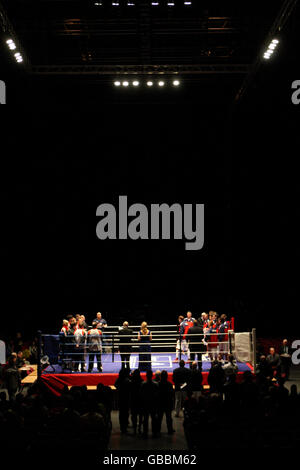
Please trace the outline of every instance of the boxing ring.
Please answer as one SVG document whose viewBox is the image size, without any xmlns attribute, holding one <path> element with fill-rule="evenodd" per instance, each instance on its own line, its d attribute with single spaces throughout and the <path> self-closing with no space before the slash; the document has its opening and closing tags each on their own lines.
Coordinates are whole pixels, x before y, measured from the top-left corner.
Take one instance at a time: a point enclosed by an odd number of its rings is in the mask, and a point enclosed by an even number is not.
<svg viewBox="0 0 300 470">
<path fill-rule="evenodd" d="M 255 372 L 255 362 L 256 338 L 255 329 L 250 333 L 236 333 L 232 330 L 225 333 L 218 333 L 217 341 L 211 341 L 208 333 L 198 334 L 192 339 L 190 334 L 185 338 L 178 331 L 177 325 L 147 325 L 152 335 L 150 358 L 151 362 L 149 362 L 149 352 L 140 351 L 140 343 L 137 338 L 140 325 L 129 326 L 133 333 L 132 335 L 119 335 L 120 326 L 109 326 L 103 330 L 103 334 L 101 350 L 101 359 L 102 369 L 100 373 L 97 369 L 97 360 L 95 356 L 92 371 L 87 373 L 87 357 L 89 352 L 88 344 L 81 345 L 81 351 L 76 350 L 75 343 L 70 336 L 43 334 L 39 332 L 39 341 L 38 378 L 53 394 L 60 395 L 65 386 L 96 386 L 100 383 L 113 387 L 122 366 L 122 356 L 118 348 L 128 347 L 128 340 L 131 340 L 130 370 L 141 369 L 141 377 L 145 380 L 146 373 L 145 368 L 150 369 L 154 372 L 164 370 L 168 371 L 168 380 L 172 382 L 173 369 L 179 367 L 180 358 L 186 362 L 186 367 L 190 366 L 186 352 L 183 346 L 185 339 L 190 340 L 190 347 L 193 351 L 196 362 L 201 363 L 203 379 L 203 385 L 207 385 L 208 374 L 213 360 L 230 353 L 234 355 L 238 369 L 237 376 L 237 381 L 241 381 L 244 371 Z M 244 346 L 239 349 L 240 337 Z M 178 351 L 178 360 L 176 363 L 176 344 Z"/>
</svg>

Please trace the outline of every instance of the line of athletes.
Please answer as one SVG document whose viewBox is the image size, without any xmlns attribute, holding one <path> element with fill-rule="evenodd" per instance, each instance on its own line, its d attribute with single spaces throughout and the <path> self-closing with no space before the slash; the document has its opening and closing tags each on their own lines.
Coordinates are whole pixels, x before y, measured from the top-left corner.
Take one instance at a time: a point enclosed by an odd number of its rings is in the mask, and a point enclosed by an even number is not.
<svg viewBox="0 0 300 470">
<path fill-rule="evenodd" d="M 176 346 L 176 359 L 172 362 L 178 362 L 180 354 L 180 344 L 181 346 L 181 353 L 187 354 L 187 363 L 191 363 L 195 360 L 197 355 L 199 369 L 202 368 L 202 355 L 207 353 L 212 361 L 220 358 L 228 360 L 229 349 L 228 344 L 228 332 L 231 328 L 231 323 L 225 314 L 219 315 L 214 311 L 210 311 L 209 313 L 203 312 L 198 320 L 195 319 L 190 311 L 188 311 L 186 317 L 179 316 L 177 325 L 179 335 Z"/>
<path fill-rule="evenodd" d="M 225 314 L 218 316 L 217 312 L 211 310 L 209 313 L 203 312 L 197 321 L 189 310 L 184 318 L 181 314 L 178 318 L 178 335 L 176 345 L 176 356 L 174 362 L 179 362 L 180 352 L 187 356 L 187 363 L 192 363 L 197 357 L 199 368 L 202 368 L 202 355 L 207 353 L 212 361 L 218 358 L 228 360 L 228 332 L 231 328 L 230 322 Z M 92 370 L 95 355 L 99 372 L 102 371 L 101 357 L 102 349 L 102 344 L 104 336 L 102 330 L 107 327 L 107 323 L 99 311 L 92 323 L 92 328 L 89 330 L 84 315 L 69 316 L 69 318 L 63 321 L 61 332 L 65 337 L 68 337 L 69 346 L 65 351 L 67 357 L 70 352 L 76 353 L 76 360 L 72 368 L 79 370 L 79 366 L 81 363 L 81 370 L 85 371 L 85 359 L 87 359 L 89 372 Z M 125 362 L 128 362 L 127 353 L 125 344 L 120 352 L 127 357 Z M 131 344 L 131 338 L 121 340 Z M 123 360 L 125 357 L 121 357 L 123 367 Z M 127 328 L 129 324 L 125 321 Z M 131 353 L 131 346 L 129 345 Z"/>
</svg>

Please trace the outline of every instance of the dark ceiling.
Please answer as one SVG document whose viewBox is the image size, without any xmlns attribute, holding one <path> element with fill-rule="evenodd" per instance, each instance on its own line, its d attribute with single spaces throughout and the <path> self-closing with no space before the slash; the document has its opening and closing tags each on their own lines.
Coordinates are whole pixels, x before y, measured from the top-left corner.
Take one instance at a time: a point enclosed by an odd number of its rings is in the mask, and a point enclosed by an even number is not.
<svg viewBox="0 0 300 470">
<path fill-rule="evenodd" d="M 182 0 L 139 1 L 135 0 L 103 1 L 79 0 L 0 0 L 2 34 L 3 46 L 1 50 L 2 75 L 10 74 L 15 77 L 22 69 L 31 83 L 45 83 L 46 76 L 48 85 L 55 87 L 60 83 L 80 85 L 87 84 L 108 90 L 113 88 L 113 82 L 117 76 L 121 79 L 139 77 L 147 94 L 145 82 L 150 76 L 154 79 L 164 77 L 167 81 L 177 77 L 192 90 L 191 96 L 195 95 L 195 88 L 202 91 L 202 99 L 206 96 L 220 98 L 216 90 L 222 88 L 222 96 L 232 101 L 251 84 L 261 62 L 262 52 L 271 38 L 278 36 L 286 41 L 285 30 L 289 31 L 288 41 L 293 42 L 292 31 L 297 30 L 297 0 L 274 0 L 270 2 L 242 2 L 234 0 L 222 1 L 211 0 L 186 2 Z M 16 64 L 5 43 L 8 37 L 13 37 L 25 61 L 21 64 Z"/>
</svg>

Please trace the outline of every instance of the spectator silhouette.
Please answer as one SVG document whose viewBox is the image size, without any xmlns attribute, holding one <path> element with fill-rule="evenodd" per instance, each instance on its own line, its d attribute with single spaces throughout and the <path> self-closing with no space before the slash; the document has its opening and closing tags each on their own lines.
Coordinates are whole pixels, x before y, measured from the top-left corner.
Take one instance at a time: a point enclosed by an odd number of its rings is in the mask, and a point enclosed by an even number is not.
<svg viewBox="0 0 300 470">
<path fill-rule="evenodd" d="M 180 410 L 182 409 L 183 403 L 186 397 L 186 393 L 190 385 L 191 375 L 191 369 L 185 368 L 185 361 L 181 360 L 178 368 L 174 369 L 173 374 L 173 380 L 175 387 L 175 417 L 179 417 Z"/>
<path fill-rule="evenodd" d="M 191 365 L 190 387 L 190 389 L 193 393 L 193 397 L 197 399 L 200 395 L 203 389 L 202 383 L 203 379 L 202 373 L 200 369 L 198 368 L 197 363 L 195 360 Z"/>
<path fill-rule="evenodd" d="M 216 361 L 213 361 L 208 375 L 208 383 L 210 386 L 211 393 L 212 392 L 222 393 L 223 387 L 225 380 L 225 373 L 220 362 Z"/>
<path fill-rule="evenodd" d="M 152 380 L 153 373 L 151 369 L 146 372 L 146 381 L 142 383 L 140 393 L 142 409 L 143 417 L 143 437 L 146 438 L 148 437 L 148 425 L 149 417 L 151 417 L 152 433 L 153 437 L 158 437 L 158 415 L 159 393 L 159 388 L 158 384 Z"/>
<path fill-rule="evenodd" d="M 122 368 L 119 372 L 119 376 L 116 381 L 115 386 L 118 391 L 118 397 L 119 419 L 121 433 L 126 433 L 129 423 L 130 398 L 131 386 L 129 375 L 129 368 Z"/>
<path fill-rule="evenodd" d="M 143 381 L 141 377 L 139 369 L 135 369 L 131 375 L 131 406 L 130 404 L 131 412 L 131 419 L 133 427 L 133 431 L 135 435 L 138 427 L 139 435 L 142 431 L 142 420 L 141 397 L 140 393 L 141 391 L 141 385 Z"/>
<path fill-rule="evenodd" d="M 171 434 L 176 431 L 173 429 L 172 416 L 172 412 L 174 400 L 174 393 L 172 384 L 168 380 L 168 375 L 167 371 L 163 370 L 160 375 L 159 390 L 159 398 L 158 421 L 158 432 L 162 431 L 161 430 L 161 426 L 164 414 L 166 415 L 166 419 L 168 434 Z"/>
</svg>

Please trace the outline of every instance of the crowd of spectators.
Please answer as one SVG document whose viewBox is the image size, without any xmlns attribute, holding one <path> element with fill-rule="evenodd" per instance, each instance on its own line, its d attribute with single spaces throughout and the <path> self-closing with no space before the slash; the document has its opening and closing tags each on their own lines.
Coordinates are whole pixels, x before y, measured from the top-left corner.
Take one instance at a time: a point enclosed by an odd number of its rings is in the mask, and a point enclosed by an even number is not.
<svg viewBox="0 0 300 470">
<path fill-rule="evenodd" d="M 42 451 L 48 460 L 54 456 L 58 459 L 66 457 L 69 462 L 74 458 L 79 460 L 85 449 L 94 450 L 98 457 L 107 450 L 111 431 L 112 390 L 108 387 L 99 384 L 96 391 L 89 391 L 86 386 L 78 387 L 73 387 L 69 390 L 66 385 L 60 397 L 49 393 L 41 384 L 36 383 L 28 389 L 27 394 L 19 393 L 12 399 L 7 401 L 5 392 L 0 392 L 0 423 L 1 447 L 8 452 L 16 452 L 24 459 L 29 455 L 35 456 Z"/>
<path fill-rule="evenodd" d="M 282 447 L 291 448 L 300 445 L 300 431 L 297 426 L 300 415 L 300 398 L 295 384 L 287 388 L 285 383 L 289 376 L 290 360 L 290 349 L 284 339 L 278 353 L 271 347 L 268 354 L 259 356 L 256 377 L 249 371 L 244 372 L 242 381 L 237 381 L 238 368 L 232 354 L 226 362 L 220 358 L 212 361 L 208 376 L 209 389 L 203 386 L 203 374 L 195 360 L 187 368 L 185 360 L 181 360 L 171 377 L 166 371 L 147 371 L 145 381 L 141 376 L 139 369 L 132 371 L 127 367 L 122 368 L 115 383 L 121 433 L 126 434 L 130 426 L 134 434 L 146 439 L 149 434 L 149 419 L 153 438 L 160 438 L 162 423 L 165 416 L 168 434 L 174 434 L 173 420 L 182 416 L 185 436 L 190 451 L 206 450 L 208 442 L 214 442 L 214 448 L 231 447 L 233 440 L 235 447 L 248 448 Z M 10 354 L 5 369 L 5 383 L 8 394 L 0 389 L 0 434 L 4 436 L 3 447 L 13 449 L 17 441 L 20 452 L 33 453 L 42 448 L 52 446 L 61 450 L 83 448 L 87 446 L 97 449 L 98 454 L 107 450 L 111 431 L 111 413 L 113 406 L 113 390 L 99 383 L 96 391 L 88 391 L 86 386 L 80 387 L 64 388 L 60 397 L 56 397 L 37 382 L 27 390 L 20 392 L 21 375 L 19 370 L 27 362 L 26 347 L 32 352 L 32 358 L 36 352 L 35 341 L 28 348 L 19 332 L 14 341 L 9 342 Z"/>
<path fill-rule="evenodd" d="M 148 438 L 149 422 L 149 418 L 151 418 L 151 426 L 152 436 L 156 438 L 160 436 L 163 417 L 165 416 L 169 435 L 174 433 L 172 417 L 172 411 L 174 404 L 174 390 L 172 384 L 168 380 L 168 374 L 165 370 L 156 372 L 154 379 L 152 370 L 147 370 L 145 382 L 141 377 L 139 369 L 134 370 L 130 376 L 129 368 L 122 368 L 116 381 L 115 386 L 118 392 L 118 404 L 120 429 L 123 434 L 127 434 L 129 425 L 130 425 L 129 418 L 131 415 L 131 423 L 134 435 L 139 434 L 144 438 Z"/>
<path fill-rule="evenodd" d="M 16 353 L 17 355 L 21 355 L 24 363 L 31 364 L 37 364 L 37 347 L 38 341 L 36 337 L 28 339 L 23 337 L 23 335 L 19 330 L 14 336 L 10 336 L 6 338 L 0 338 L 5 341 L 6 349 L 6 355 L 8 359 L 12 353 Z"/>
<path fill-rule="evenodd" d="M 280 375 L 276 376 L 270 373 L 270 368 L 260 369 L 255 377 L 250 371 L 244 372 L 242 381 L 238 384 L 236 373 L 232 373 L 226 379 L 225 370 L 217 363 L 213 363 L 208 378 L 210 389 L 199 394 L 195 394 L 192 389 L 187 390 L 186 397 L 184 401 L 184 430 L 189 449 L 193 451 L 200 451 L 206 449 L 208 442 L 213 442 L 214 448 L 245 448 L 269 448 L 273 449 L 286 448 L 298 448 L 300 443 L 299 419 L 300 415 L 300 398 L 295 384 L 291 385 L 290 390 L 285 385 L 285 378 Z"/>
</svg>

